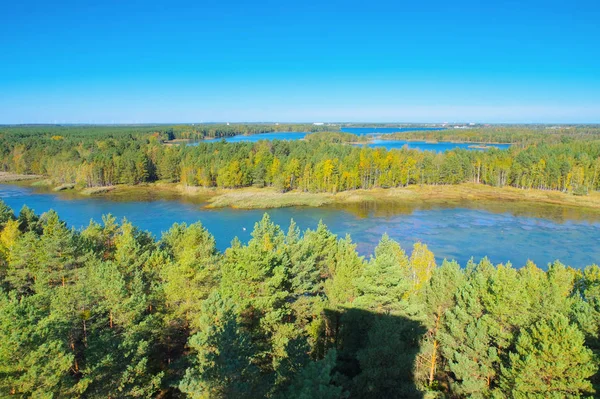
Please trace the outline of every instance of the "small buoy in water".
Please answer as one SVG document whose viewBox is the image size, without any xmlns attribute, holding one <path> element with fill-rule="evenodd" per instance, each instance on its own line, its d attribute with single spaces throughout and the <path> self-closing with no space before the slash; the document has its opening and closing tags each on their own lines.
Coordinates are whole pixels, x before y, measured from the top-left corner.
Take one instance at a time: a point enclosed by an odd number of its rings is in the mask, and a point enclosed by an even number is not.
<svg viewBox="0 0 600 399">
<path fill-rule="evenodd" d="M 246 231 L 246 228 L 244 226 L 243 229 L 242 227 L 243 231 Z"/>
</svg>

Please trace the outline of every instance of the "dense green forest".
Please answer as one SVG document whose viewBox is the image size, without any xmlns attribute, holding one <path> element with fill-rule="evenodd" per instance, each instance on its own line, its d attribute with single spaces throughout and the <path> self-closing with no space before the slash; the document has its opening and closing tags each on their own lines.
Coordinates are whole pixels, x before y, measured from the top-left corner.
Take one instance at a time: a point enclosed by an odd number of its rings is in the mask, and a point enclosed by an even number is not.
<svg viewBox="0 0 600 399">
<path fill-rule="evenodd" d="M 405 149 L 389 151 L 343 144 L 361 139 L 347 133 L 317 133 L 302 141 L 260 141 L 256 143 L 200 143 L 196 146 L 177 145 L 167 146 L 162 143 L 176 133 L 175 137 L 185 137 L 186 133 L 171 127 L 149 133 L 154 127 L 133 126 L 133 131 L 99 127 L 80 128 L 68 127 L 67 131 L 33 127 L 6 128 L 0 132 L 0 170 L 49 176 L 55 184 L 75 183 L 82 187 L 145 183 L 157 181 L 179 182 L 187 186 L 235 188 L 253 186 L 273 186 L 283 191 L 296 190 L 315 192 L 333 192 L 356 189 L 399 187 L 414 184 L 452 184 L 472 182 L 490 185 L 553 190 L 583 194 L 600 189 L 600 142 L 597 128 L 547 129 L 549 133 L 523 128 L 501 132 L 496 129 L 488 130 L 402 133 L 438 137 L 461 137 L 472 134 L 475 141 L 506 135 L 516 144 L 507 150 L 490 149 L 485 151 L 452 150 L 442 154 Z M 251 129 L 252 125 L 226 126 L 222 129 Z M 277 126 L 260 125 L 263 129 Z"/>
<path fill-rule="evenodd" d="M 245 244 L 235 239 L 224 253 L 216 251 L 214 237 L 200 224 L 175 224 L 158 241 L 125 221 L 119 223 L 110 215 L 80 231 L 69 229 L 52 210 L 40 217 L 24 207 L 17 216 L 0 201 L 0 397 L 80 398 L 445 398 L 568 398 L 592 396 L 597 391 L 600 317 L 600 267 L 573 270 L 557 262 L 543 270 L 530 263 L 518 269 L 508 265 L 492 265 L 487 260 L 462 266 L 446 261 L 439 265 L 426 246 L 417 242 L 409 253 L 385 235 L 369 259 L 359 256 L 350 237 L 338 238 L 323 225 L 301 233 L 293 222 L 285 233 L 266 216 L 255 225 L 251 240 Z"/>
</svg>

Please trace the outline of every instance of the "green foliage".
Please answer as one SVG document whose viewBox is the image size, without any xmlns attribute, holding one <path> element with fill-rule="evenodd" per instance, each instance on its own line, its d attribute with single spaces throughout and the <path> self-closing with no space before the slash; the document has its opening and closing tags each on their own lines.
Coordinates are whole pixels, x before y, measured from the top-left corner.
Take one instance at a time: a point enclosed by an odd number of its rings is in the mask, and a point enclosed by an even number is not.
<svg viewBox="0 0 600 399">
<path fill-rule="evenodd" d="M 282 396 L 282 398 L 291 399 L 331 399 L 342 398 L 342 388 L 332 384 L 332 376 L 336 361 L 337 350 L 330 350 L 325 357 L 325 358 L 319 361 L 310 363 L 303 369 L 299 371 L 293 382 Z"/>
<path fill-rule="evenodd" d="M 493 346 L 493 338 L 491 328 L 486 316 L 485 307 L 482 301 L 482 295 L 485 291 L 487 279 L 486 274 L 492 272 L 492 267 L 484 261 L 471 274 L 466 282 L 457 289 L 456 296 L 456 305 L 446 312 L 442 326 L 442 331 L 439 337 L 443 355 L 447 360 L 447 367 L 452 379 L 451 389 L 458 394 L 473 397 L 483 397 L 490 388 L 492 382 L 496 375 L 496 369 L 500 360 L 497 347 Z"/>
<path fill-rule="evenodd" d="M 315 192 L 335 192 L 358 189 L 402 187 L 414 184 L 455 184 L 469 182 L 491 185 L 561 191 L 581 195 L 600 189 L 600 130 L 596 127 L 580 127 L 549 130 L 536 127 L 493 127 L 464 130 L 405 132 L 397 138 L 496 142 L 500 141 L 514 143 L 509 150 L 488 149 L 484 151 L 453 150 L 440 154 L 404 149 L 387 151 L 383 149 L 347 145 L 360 138 L 346 133 L 324 132 L 308 135 L 306 140 L 245 143 L 201 142 L 194 146 L 180 145 L 164 145 L 163 140 L 174 137 L 196 139 L 275 131 L 324 130 L 332 127 L 308 125 L 201 125 L 181 126 L 62 127 L 50 126 L 26 127 L 6 127 L 0 129 L 0 161 L 3 170 L 19 173 L 33 173 L 46 176 L 57 184 L 75 183 L 82 188 L 120 184 L 140 184 L 157 181 L 179 182 L 186 186 L 237 188 L 253 186 L 261 187 L 270 186 L 282 191 L 297 190 Z"/>
<path fill-rule="evenodd" d="M 419 324 L 407 318 L 401 317 L 378 317 L 369 329 L 368 340 L 364 348 L 358 351 L 357 356 L 362 372 L 354 380 L 355 390 L 362 398 L 389 398 L 393 397 L 412 398 L 418 398 L 423 395 L 416 389 L 413 374 L 413 363 L 419 348 L 418 343 L 419 337 L 423 334 L 423 330 Z"/>
<path fill-rule="evenodd" d="M 447 311 L 456 305 L 456 293 L 458 288 L 464 284 L 465 277 L 459 265 L 455 262 L 444 261 L 440 267 L 433 270 L 431 277 L 425 284 L 424 288 L 415 299 L 422 308 L 423 324 L 427 330 L 422 339 L 420 352 L 415 363 L 415 377 L 417 384 L 422 387 L 435 388 L 436 377 L 443 376 L 443 358 L 440 353 L 440 338 L 443 333 L 441 329 Z"/>
<path fill-rule="evenodd" d="M 599 369 L 593 360 L 593 352 L 584 346 L 584 335 L 561 314 L 537 321 L 533 326 L 521 332 L 516 344 L 515 351 L 510 353 L 507 367 L 502 367 L 500 382 L 500 388 L 504 392 L 511 392 L 512 397 L 519 398 L 576 398 L 593 392 L 589 378 Z"/>
<path fill-rule="evenodd" d="M 362 271 L 361 276 L 355 280 L 358 295 L 353 304 L 357 307 L 380 313 L 406 313 L 406 302 L 403 298 L 410 288 L 410 282 L 407 275 L 409 262 L 408 258 L 398 243 L 392 240 L 385 234 L 375 249 L 375 255 L 367 264 Z"/>
<path fill-rule="evenodd" d="M 0 391 L 3 397 L 14 395 L 49 397 L 53 395 L 72 395 L 74 382 L 70 375 L 75 356 L 66 346 L 58 333 L 55 322 L 53 323 L 45 309 L 47 305 L 47 299 L 36 295 L 20 299 L 13 295 L 0 294 Z"/>
<path fill-rule="evenodd" d="M 593 265 L 579 272 L 556 262 L 543 271 L 530 262 L 519 270 L 509 265 L 493 265 L 486 259 L 462 269 L 457 263 L 444 261 L 439 267 L 424 244 L 415 244 L 411 256 L 385 235 L 368 261 L 358 255 L 350 237 L 338 238 L 323 224 L 301 233 L 293 221 L 286 235 L 266 214 L 256 225 L 247 245 L 235 239 L 224 253 L 217 252 L 214 239 L 201 224 L 175 224 L 158 242 L 126 221 L 119 223 L 109 215 L 79 232 L 68 228 L 53 211 L 38 217 L 25 207 L 17 219 L 8 217 L 0 229 L 0 397 L 26 397 L 145 398 L 150 397 L 247 398 L 520 397 L 577 397 L 596 394 L 600 327 L 600 269 Z"/>
<path fill-rule="evenodd" d="M 160 275 L 165 302 L 173 311 L 173 316 L 178 317 L 182 325 L 196 327 L 194 318 L 200 311 L 203 300 L 207 298 L 219 279 L 217 266 L 219 261 L 214 239 L 201 224 L 198 222 L 189 226 L 176 224 L 162 237 L 161 243 L 164 249 L 172 260 L 164 262 L 161 266 Z"/>
<path fill-rule="evenodd" d="M 19 227 L 22 232 L 30 232 L 32 231 L 41 234 L 42 230 L 42 226 L 39 217 L 35 214 L 33 210 L 25 205 L 21 210 L 18 217 Z"/>
<path fill-rule="evenodd" d="M 242 330 L 236 319 L 233 302 L 223 298 L 217 293 L 209 298 L 203 306 L 203 311 L 199 323 L 199 331 L 190 338 L 189 344 L 194 353 L 194 359 L 192 367 L 188 368 L 180 386 L 181 390 L 192 398 L 252 398 L 260 396 L 259 391 L 259 370 L 252 362 L 252 356 L 254 352 L 250 336 Z"/>
<path fill-rule="evenodd" d="M 0 227 L 4 227 L 5 224 L 10 220 L 16 219 L 15 218 L 14 213 L 10 207 L 8 207 L 4 201 L 0 200 Z"/>
</svg>

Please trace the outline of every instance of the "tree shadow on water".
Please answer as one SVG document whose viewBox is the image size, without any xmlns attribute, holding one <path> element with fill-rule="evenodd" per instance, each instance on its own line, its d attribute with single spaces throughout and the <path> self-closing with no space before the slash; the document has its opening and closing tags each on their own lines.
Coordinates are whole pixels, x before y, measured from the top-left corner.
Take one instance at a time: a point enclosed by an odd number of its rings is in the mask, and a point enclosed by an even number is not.
<svg viewBox="0 0 600 399">
<path fill-rule="evenodd" d="M 352 398 L 423 398 L 423 393 L 418 390 L 413 375 L 414 364 L 419 351 L 419 342 L 426 330 L 419 322 L 400 315 L 382 314 L 359 309 L 326 310 L 328 344 L 337 350 L 337 362 L 334 370 L 336 382 L 345 388 Z"/>
</svg>

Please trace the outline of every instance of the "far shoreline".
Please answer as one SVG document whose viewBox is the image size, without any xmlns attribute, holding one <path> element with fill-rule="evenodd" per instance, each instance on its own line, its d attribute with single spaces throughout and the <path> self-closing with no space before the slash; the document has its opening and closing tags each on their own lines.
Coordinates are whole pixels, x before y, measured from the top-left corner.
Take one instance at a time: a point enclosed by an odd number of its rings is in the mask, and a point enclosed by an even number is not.
<svg viewBox="0 0 600 399">
<path fill-rule="evenodd" d="M 483 141 L 448 140 L 435 140 L 435 142 L 430 142 L 425 138 L 401 138 L 396 135 L 408 133 L 409 132 L 393 132 L 395 133 L 382 134 L 356 135 L 364 138 L 364 140 L 344 142 L 339 143 L 356 146 L 373 144 L 376 140 L 387 141 L 423 142 L 430 144 L 464 144 L 477 145 L 482 147 L 472 147 L 479 149 L 485 149 L 493 147 L 495 145 L 506 145 L 511 146 L 519 143 L 510 143 L 505 142 Z M 269 132 L 249 134 L 241 134 L 232 136 L 194 138 L 178 138 L 170 140 L 165 140 L 161 143 L 166 146 L 170 146 L 182 144 L 187 145 L 191 143 L 200 143 L 221 138 L 226 140 L 228 137 L 245 136 L 257 136 L 262 134 L 275 133 L 307 133 L 307 135 L 319 132 L 297 132 Z M 355 134 L 347 132 L 334 132 L 337 133 L 342 133 Z M 304 141 L 307 139 L 303 138 L 298 141 Z"/>
<path fill-rule="evenodd" d="M 272 187 L 208 188 L 184 185 L 180 183 L 160 182 L 131 185 L 120 184 L 112 186 L 79 188 L 72 184 L 54 184 L 41 176 L 11 174 L 7 172 L 0 172 L 0 184 L 11 184 L 35 188 L 42 192 L 72 196 L 76 198 L 103 197 L 110 197 L 122 200 L 158 197 L 189 200 L 210 209 L 219 208 L 246 209 L 271 209 L 297 206 L 316 207 L 332 205 L 346 205 L 366 203 L 383 203 L 400 204 L 423 203 L 430 204 L 461 201 L 483 202 L 481 201 L 538 203 L 577 208 L 594 212 L 600 212 L 600 192 L 592 192 L 584 197 L 552 190 L 522 189 L 511 187 L 495 187 L 482 184 L 466 183 L 455 185 L 411 185 L 407 187 L 362 189 L 343 191 L 336 193 L 314 193 L 295 190 L 284 193 Z"/>
</svg>

